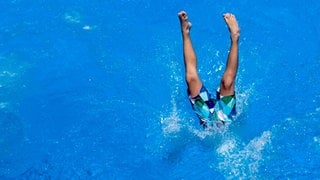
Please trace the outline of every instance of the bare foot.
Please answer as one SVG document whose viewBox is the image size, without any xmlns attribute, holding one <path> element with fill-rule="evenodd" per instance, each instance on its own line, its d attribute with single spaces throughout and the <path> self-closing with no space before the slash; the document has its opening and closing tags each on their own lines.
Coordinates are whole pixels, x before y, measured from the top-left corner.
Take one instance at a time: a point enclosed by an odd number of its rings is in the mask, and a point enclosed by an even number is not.
<svg viewBox="0 0 320 180">
<path fill-rule="evenodd" d="M 227 14 L 223 14 L 224 19 L 228 27 L 230 34 L 231 40 L 236 41 L 239 39 L 240 33 L 240 29 L 237 22 L 236 18 L 233 14 L 229 13 L 225 13 Z"/>
<path fill-rule="evenodd" d="M 188 17 L 186 12 L 184 11 L 180 11 L 178 14 L 178 15 L 180 22 L 181 26 L 181 30 L 184 36 L 185 35 L 189 35 L 190 31 L 192 25 L 191 22 L 188 21 Z"/>
</svg>

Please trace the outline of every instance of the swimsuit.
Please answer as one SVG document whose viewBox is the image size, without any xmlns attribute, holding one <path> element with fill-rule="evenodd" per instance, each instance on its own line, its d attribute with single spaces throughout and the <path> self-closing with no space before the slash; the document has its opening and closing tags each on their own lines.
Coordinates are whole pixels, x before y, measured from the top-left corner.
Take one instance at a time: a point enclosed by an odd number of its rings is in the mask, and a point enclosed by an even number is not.
<svg viewBox="0 0 320 180">
<path fill-rule="evenodd" d="M 208 91 L 203 85 L 202 87 L 199 94 L 195 98 L 189 97 L 190 101 L 192 105 L 193 109 L 199 118 L 200 120 L 200 124 L 204 127 L 213 127 L 214 124 L 218 127 L 219 127 L 227 122 L 231 122 L 231 121 L 234 117 L 236 114 L 236 101 L 235 94 L 227 96 L 221 96 L 219 90 L 219 88 L 216 92 L 216 96 L 214 99 Z"/>
</svg>

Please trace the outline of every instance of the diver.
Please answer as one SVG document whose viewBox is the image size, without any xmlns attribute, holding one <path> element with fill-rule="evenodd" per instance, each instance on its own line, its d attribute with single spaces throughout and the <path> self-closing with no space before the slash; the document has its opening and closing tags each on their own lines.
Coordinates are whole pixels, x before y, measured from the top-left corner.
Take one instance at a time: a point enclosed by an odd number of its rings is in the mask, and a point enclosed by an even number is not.
<svg viewBox="0 0 320 180">
<path fill-rule="evenodd" d="M 190 31 L 192 24 L 188 20 L 188 15 L 184 10 L 178 13 L 181 26 L 183 45 L 183 52 L 185 68 L 185 76 L 188 88 L 188 95 L 193 109 L 199 118 L 200 120 L 200 124 L 205 128 L 220 127 L 231 121 L 236 114 L 235 80 L 238 67 L 238 43 L 240 35 L 240 30 L 235 16 L 230 13 L 223 14 L 224 21 L 226 22 L 230 35 L 231 42 L 225 70 L 221 79 L 219 88 L 217 90 L 215 96 L 212 96 L 203 84 L 198 74 L 197 67 L 197 58 L 191 42 Z"/>
</svg>

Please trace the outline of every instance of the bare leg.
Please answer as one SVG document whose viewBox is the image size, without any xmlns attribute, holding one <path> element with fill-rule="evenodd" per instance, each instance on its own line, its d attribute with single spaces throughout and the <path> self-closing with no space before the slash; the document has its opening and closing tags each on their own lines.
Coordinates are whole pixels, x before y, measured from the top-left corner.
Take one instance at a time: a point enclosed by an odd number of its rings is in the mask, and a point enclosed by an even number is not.
<svg viewBox="0 0 320 180">
<path fill-rule="evenodd" d="M 240 29 L 238 25 L 237 21 L 234 15 L 229 13 L 227 13 L 223 15 L 225 21 L 228 27 L 230 33 L 231 43 L 228 57 L 227 62 L 226 69 L 223 75 L 220 85 L 220 93 L 222 96 L 233 95 L 235 90 L 234 85 L 238 67 L 238 42 L 240 34 Z"/>
<path fill-rule="evenodd" d="M 190 29 L 192 25 L 188 20 L 188 17 L 186 12 L 182 11 L 178 13 L 178 16 L 180 20 L 182 34 L 183 42 L 183 51 L 185 67 L 186 75 L 186 81 L 188 86 L 189 96 L 194 97 L 198 95 L 202 86 L 202 83 L 198 75 L 197 70 L 197 61 L 195 52 L 193 48 L 190 36 Z"/>
</svg>

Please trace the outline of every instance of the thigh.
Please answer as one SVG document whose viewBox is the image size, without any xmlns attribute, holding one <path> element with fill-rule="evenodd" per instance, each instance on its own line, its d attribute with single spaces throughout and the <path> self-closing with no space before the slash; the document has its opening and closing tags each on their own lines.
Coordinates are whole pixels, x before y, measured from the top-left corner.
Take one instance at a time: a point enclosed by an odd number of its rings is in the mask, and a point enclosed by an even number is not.
<svg viewBox="0 0 320 180">
<path fill-rule="evenodd" d="M 202 87 L 202 83 L 198 75 L 193 75 L 191 78 L 190 76 L 185 79 L 187 79 L 188 91 L 188 95 L 191 97 L 195 97 L 199 94 Z"/>
</svg>

